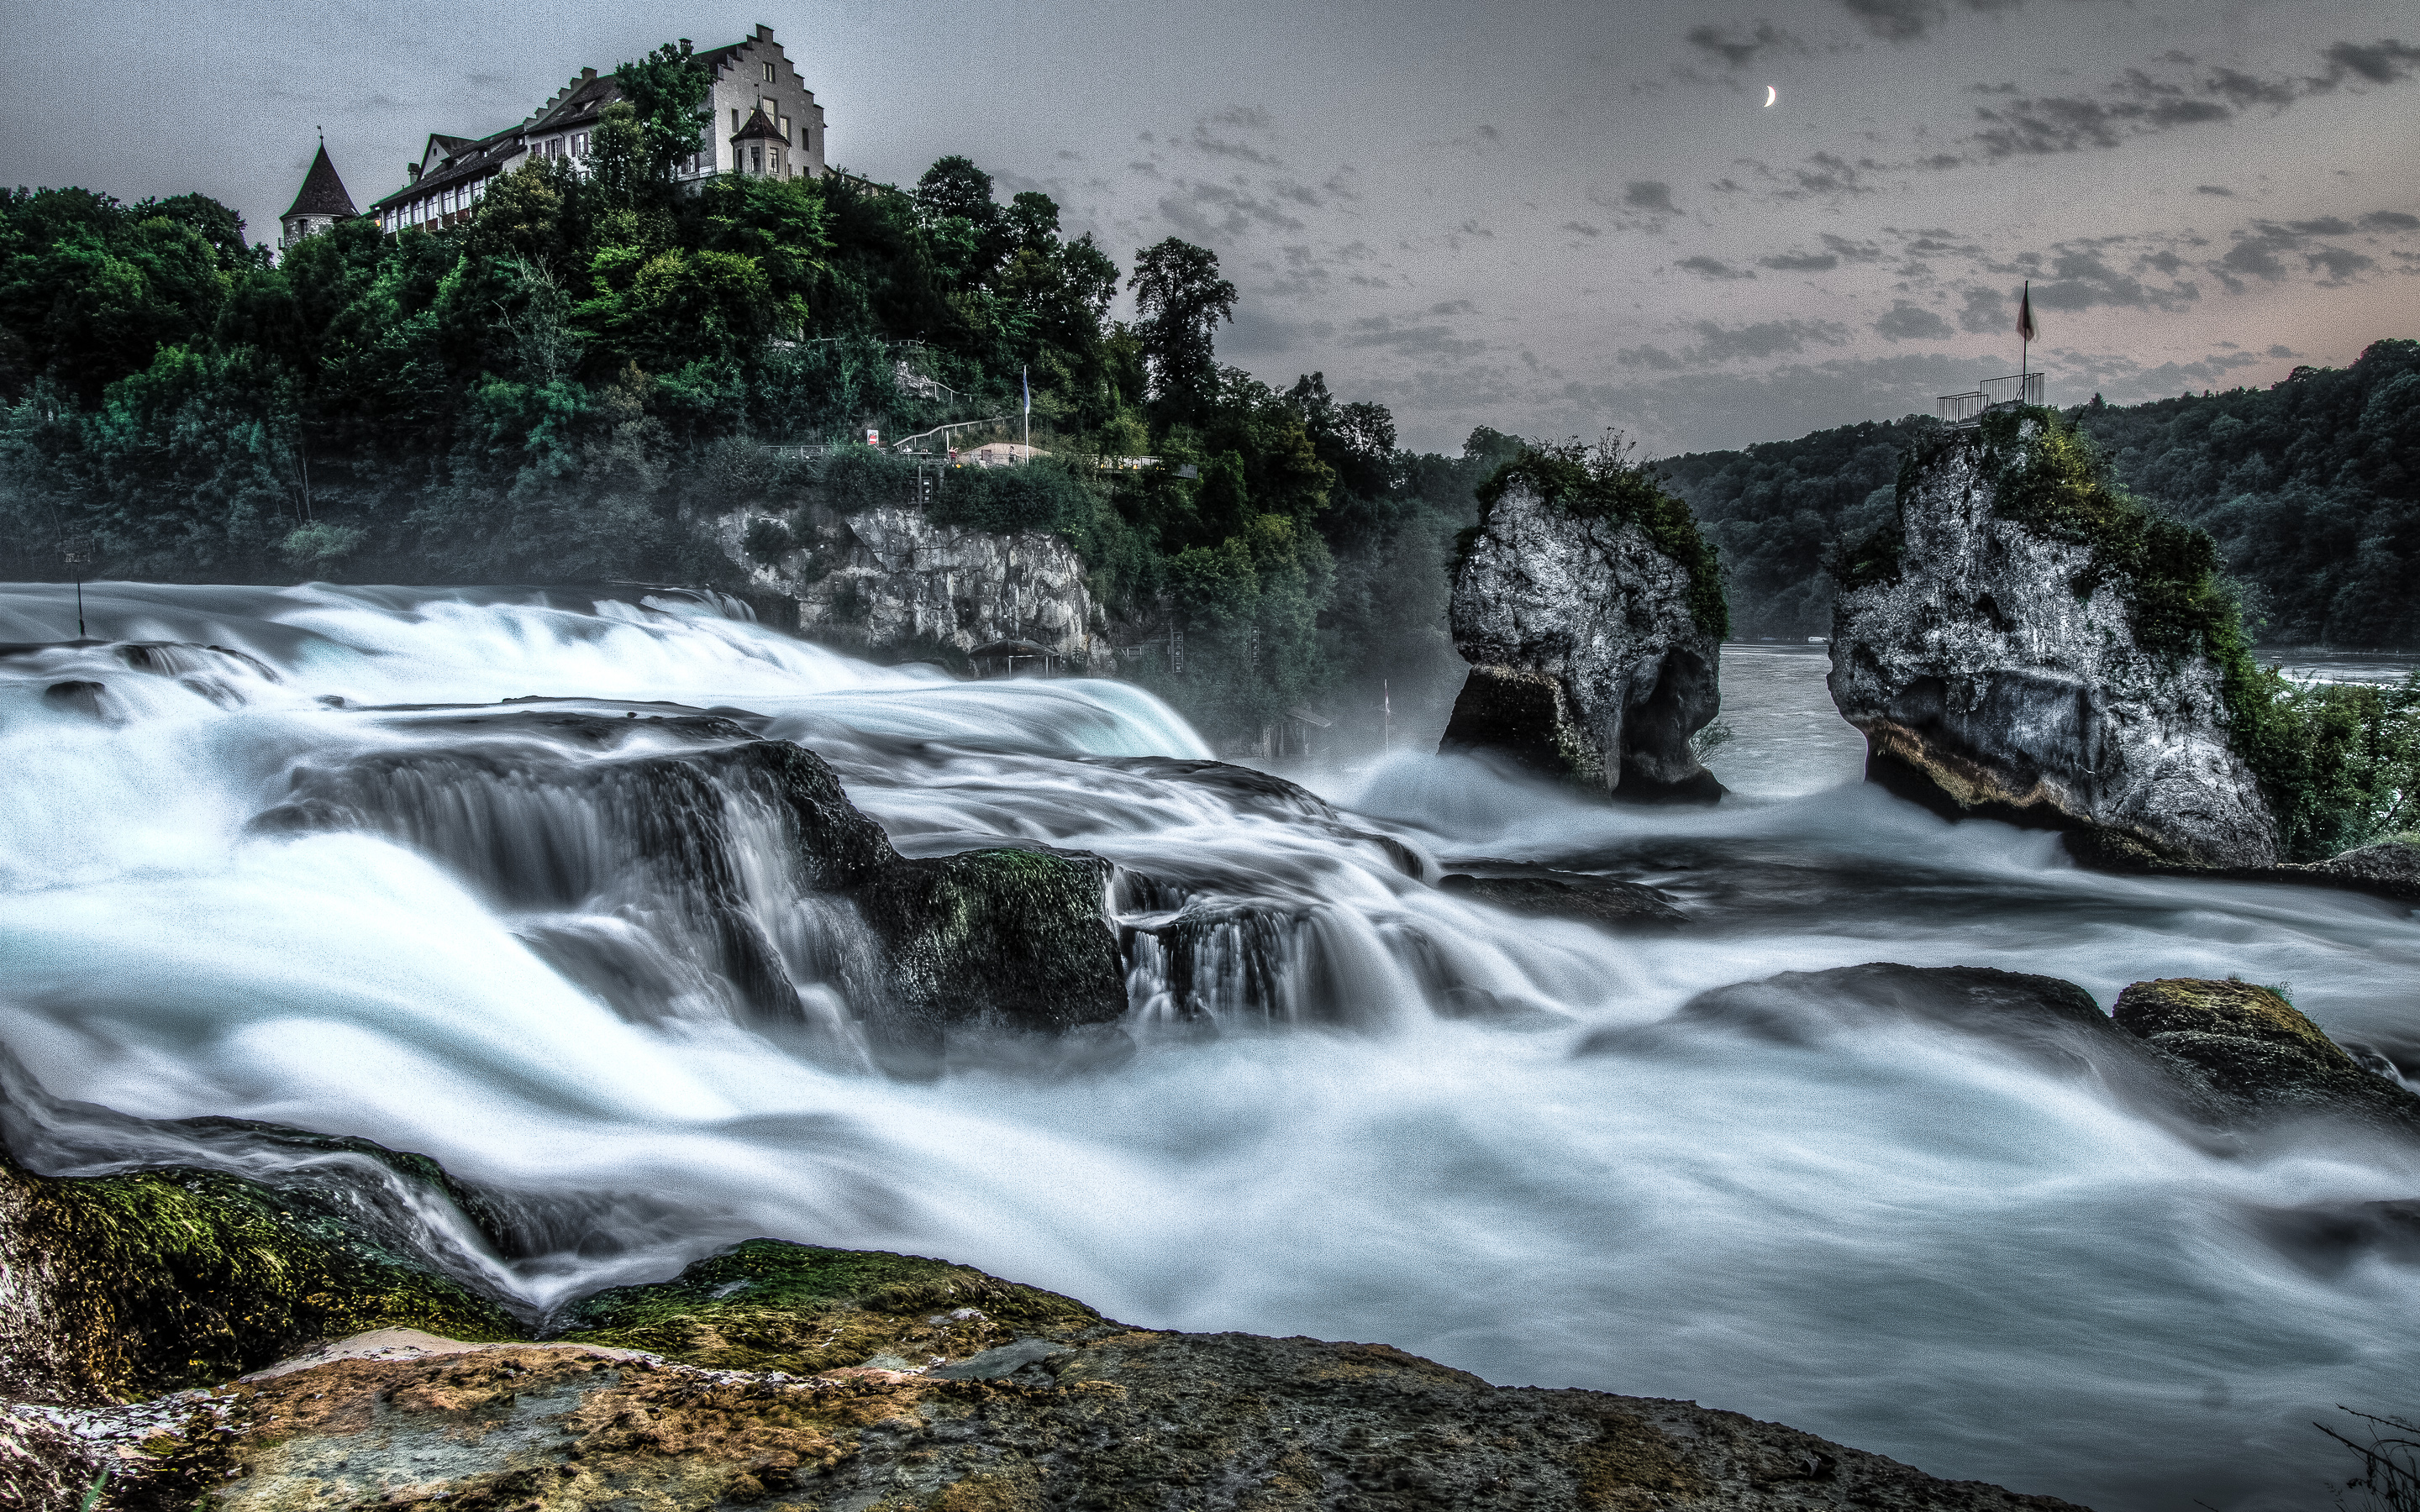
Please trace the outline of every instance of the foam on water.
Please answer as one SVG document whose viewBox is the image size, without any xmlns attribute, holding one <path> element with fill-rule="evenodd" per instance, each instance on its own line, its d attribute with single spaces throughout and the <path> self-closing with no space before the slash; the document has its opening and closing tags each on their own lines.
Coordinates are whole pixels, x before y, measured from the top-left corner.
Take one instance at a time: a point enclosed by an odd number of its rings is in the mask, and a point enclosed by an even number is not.
<svg viewBox="0 0 2420 1512">
<path fill-rule="evenodd" d="M 223 1113 L 355 1134 L 436 1155 L 468 1179 L 561 1198 L 613 1241 L 483 1261 L 537 1305 L 757 1233 L 943 1255 L 1076 1295 L 1135 1323 L 1385 1340 L 1502 1381 L 1682 1396 L 1782 1420 L 1923 1466 L 2117 1508 L 2307 1506 L 2335 1457 L 2306 1423 L 2337 1403 L 2408 1412 L 2415 1272 L 2374 1252 L 2315 1257 L 2274 1242 L 2274 1211 L 2420 1196 L 2414 1148 L 2330 1128 L 2217 1141 L 2128 1103 L 2095 1068 L 1939 1024 L 1811 1017 L 1789 1041 L 1669 1016 L 1699 991 L 1777 973 L 1872 961 L 1999 966 L 2070 978 L 2106 1003 L 2125 982 L 2167 974 L 2286 980 L 2320 1023 L 2420 1064 L 2420 928 L 2410 910 L 2349 893 L 2094 875 L 2071 868 L 2046 836 L 1942 821 L 1862 785 L 1764 792 L 1712 810 L 1617 811 L 1504 779 L 1473 763 L 1408 755 L 1320 785 L 1328 803 L 1200 772 L 1201 742 L 1170 709 L 1125 684 L 964 684 L 860 664 L 773 634 L 712 602 L 486 591 L 93 587 L 86 613 L 99 638 L 202 642 L 257 657 L 269 672 L 135 673 L 105 648 L 60 648 L 0 661 L 0 1037 L 52 1093 L 156 1119 Z M 1136 1059 L 1107 1073 L 979 1063 L 932 1083 L 888 1081 L 725 1012 L 619 1011 L 562 977 L 532 943 L 550 926 L 644 936 L 658 925 L 628 900 L 535 920 L 427 856 L 366 833 L 260 834 L 248 822 L 283 799 L 291 769 L 426 742 L 410 722 L 321 703 L 476 702 L 530 694 L 746 707 L 824 755 L 905 851 L 933 855 L 1004 837 L 1093 850 L 1184 896 L 1122 903 L 1145 939 L 1187 918 L 1239 918 L 1229 945 L 1284 980 L 1272 1002 L 1215 978 L 1187 1033 L 1149 1032 L 1177 1013 L 1138 967 Z M 1672 888 L 1696 920 L 1671 934 L 1624 936 L 1495 912 L 1428 887 L 1442 867 L 1473 856 L 1603 871 Z M 1792 724 L 1779 677 L 1740 739 L 1836 740 L 1816 701 Z M 61 590 L 0 590 L 0 636 L 55 638 Z M 1446 984 L 1483 988 L 1500 1017 L 1449 1017 Z M 70 679 L 102 682 L 99 719 L 42 691 Z"/>
</svg>

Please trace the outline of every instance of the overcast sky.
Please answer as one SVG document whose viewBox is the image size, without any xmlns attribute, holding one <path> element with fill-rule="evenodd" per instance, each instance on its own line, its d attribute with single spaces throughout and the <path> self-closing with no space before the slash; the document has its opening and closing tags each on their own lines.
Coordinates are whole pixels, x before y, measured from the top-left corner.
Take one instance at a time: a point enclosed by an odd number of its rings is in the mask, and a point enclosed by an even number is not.
<svg viewBox="0 0 2420 1512">
<path fill-rule="evenodd" d="M 198 189 L 237 206 L 264 239 L 299 184 L 318 124 L 358 205 L 390 192 L 429 130 L 478 134 L 519 120 L 583 64 L 607 69 L 677 33 L 712 46 L 769 23 L 827 109 L 831 161 L 880 179 L 910 182 L 936 155 L 965 151 L 1013 189 L 1045 188 L 1119 260 L 1171 233 L 1215 247 L 1243 296 L 1221 354 L 1279 384 L 1319 368 L 1338 393 L 1388 403 L 1411 446 L 1452 451 L 1474 424 L 1549 438 L 1622 427 L 1656 454 L 1736 445 L 1931 408 L 1934 395 L 2017 367 L 2013 297 L 2031 277 L 2054 403 L 2272 383 L 2299 363 L 2342 365 L 2378 336 L 2420 334 L 2420 13 L 2411 0 L 1809 0 L 1684 3 L 1057 0 L 664 6 L 626 0 L 162 5 L 0 1 L 0 183 L 89 185 L 127 199 Z"/>
</svg>

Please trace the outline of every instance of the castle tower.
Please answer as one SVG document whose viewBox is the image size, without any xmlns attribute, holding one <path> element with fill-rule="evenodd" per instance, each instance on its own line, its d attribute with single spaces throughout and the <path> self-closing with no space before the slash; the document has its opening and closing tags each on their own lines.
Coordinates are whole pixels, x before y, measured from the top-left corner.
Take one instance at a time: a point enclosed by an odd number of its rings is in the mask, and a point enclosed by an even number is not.
<svg viewBox="0 0 2420 1512">
<path fill-rule="evenodd" d="M 354 206 L 327 152 L 322 139 L 292 207 L 281 216 L 281 251 L 290 249 L 303 238 L 356 214 Z"/>
</svg>

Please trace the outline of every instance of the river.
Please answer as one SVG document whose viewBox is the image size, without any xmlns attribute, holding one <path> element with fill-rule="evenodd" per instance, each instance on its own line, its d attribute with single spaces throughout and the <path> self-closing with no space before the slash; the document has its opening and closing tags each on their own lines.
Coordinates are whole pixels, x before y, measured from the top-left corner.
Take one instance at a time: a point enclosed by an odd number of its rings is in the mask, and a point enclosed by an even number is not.
<svg viewBox="0 0 2420 1512">
<path fill-rule="evenodd" d="M 2420 1069 L 2420 922 L 2410 908 L 2350 893 L 2080 872 L 2044 834 L 1945 822 L 1858 782 L 1857 742 L 1823 699 L 1822 648 L 1730 647 L 1718 771 L 1737 796 L 1710 810 L 1616 810 L 1413 752 L 1308 780 L 1341 811 L 1178 778 L 1132 758 L 1207 755 L 1182 719 L 1134 687 L 1096 681 L 966 685 L 846 661 L 680 595 L 633 603 L 535 593 L 87 587 L 97 638 L 209 644 L 138 673 L 104 646 L 0 656 L 0 1039 L 50 1093 L 154 1119 L 225 1114 L 347 1133 L 432 1154 L 470 1180 L 558 1202 L 587 1232 L 544 1254 L 474 1260 L 533 1308 L 606 1282 L 654 1276 L 750 1234 L 940 1255 L 1067 1293 L 1140 1325 L 1380 1340 L 1505 1381 L 1695 1398 L 1784 1422 L 1921 1466 L 2125 1512 L 2306 1508 L 2350 1461 L 2308 1426 L 2336 1405 L 2411 1412 L 2420 1271 L 2392 1248 L 2327 1242 L 2315 1210 L 2420 1196 L 2420 1148 L 2328 1126 L 2215 1138 L 2118 1095 L 2088 1064 L 1973 1029 L 1810 1001 L 1792 1034 L 1670 1017 L 1695 993 L 1774 974 L 1874 961 L 1994 966 L 2068 978 L 2106 1006 L 2127 981 L 2184 974 L 2282 983 L 2330 1031 Z M 851 1003 L 811 949 L 784 948 L 804 1021 L 843 1026 L 816 1039 L 751 1020 L 631 877 L 604 872 L 588 896 L 541 901 L 376 832 L 266 832 L 251 824 L 306 771 L 538 736 L 377 705 L 484 703 L 522 695 L 745 708 L 824 755 L 904 851 L 938 855 L 1004 836 L 1089 850 L 1188 889 L 1187 908 L 1279 919 L 1259 980 L 1205 988 L 1207 1019 L 1177 1026 L 1149 959 L 1133 964 L 1135 1057 L 1107 1068 L 1001 1056 L 925 1082 L 885 1078 L 845 1053 Z M 1669 888 L 1692 917 L 1681 931 L 1627 937 L 1467 904 L 1405 873 L 1380 833 L 1438 868 L 1477 856 L 1605 872 Z M 576 849 L 602 832 L 553 794 L 523 794 L 498 843 Z M 64 590 L 0 588 L 0 640 L 57 638 Z M 772 889 L 753 903 L 786 942 L 822 905 Z M 44 691 L 68 680 L 102 685 L 83 705 Z M 615 962 L 621 992 L 582 974 Z"/>
</svg>

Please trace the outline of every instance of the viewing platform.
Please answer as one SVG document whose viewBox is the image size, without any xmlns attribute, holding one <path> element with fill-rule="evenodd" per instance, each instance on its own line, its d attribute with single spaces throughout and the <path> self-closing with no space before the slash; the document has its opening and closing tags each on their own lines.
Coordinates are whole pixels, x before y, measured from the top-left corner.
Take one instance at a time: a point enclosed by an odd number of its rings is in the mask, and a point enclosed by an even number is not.
<svg viewBox="0 0 2420 1512">
<path fill-rule="evenodd" d="M 1993 409 L 2009 405 L 2043 405 L 2046 401 L 2046 375 L 2039 371 L 1985 379 L 1975 391 L 1939 395 L 1937 401 L 1939 419 L 1955 425 L 1973 424 Z"/>
</svg>

